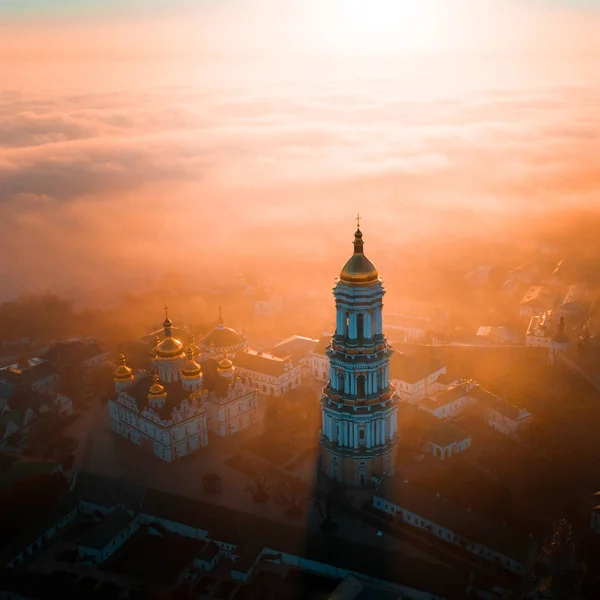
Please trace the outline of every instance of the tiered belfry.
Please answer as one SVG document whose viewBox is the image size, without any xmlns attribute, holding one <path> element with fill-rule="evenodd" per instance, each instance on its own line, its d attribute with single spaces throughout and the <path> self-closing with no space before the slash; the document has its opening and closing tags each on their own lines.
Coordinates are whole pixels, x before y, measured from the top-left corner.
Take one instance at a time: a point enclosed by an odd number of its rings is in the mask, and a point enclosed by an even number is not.
<svg viewBox="0 0 600 600">
<path fill-rule="evenodd" d="M 330 379 L 323 391 L 321 444 L 322 450 L 322 468 L 327 476 L 346 484 L 361 486 L 370 485 L 373 480 L 394 472 L 397 441 L 397 401 L 394 388 L 389 381 L 389 360 L 392 351 L 383 335 L 382 326 L 382 300 L 385 292 L 376 268 L 363 252 L 362 233 L 359 226 L 355 233 L 353 254 L 342 269 L 333 292 L 336 304 L 336 330 L 327 352 L 330 362 Z"/>
</svg>

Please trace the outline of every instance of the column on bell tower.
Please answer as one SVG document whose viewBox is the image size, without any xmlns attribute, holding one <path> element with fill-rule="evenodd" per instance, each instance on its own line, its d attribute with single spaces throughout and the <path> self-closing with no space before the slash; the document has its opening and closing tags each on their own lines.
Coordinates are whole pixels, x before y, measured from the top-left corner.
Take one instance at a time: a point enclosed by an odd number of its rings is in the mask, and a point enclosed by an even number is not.
<svg viewBox="0 0 600 600">
<path fill-rule="evenodd" d="M 371 316 L 370 311 L 365 311 L 364 316 L 364 337 L 367 339 L 371 339 L 373 334 L 372 333 L 372 320 Z"/>
</svg>

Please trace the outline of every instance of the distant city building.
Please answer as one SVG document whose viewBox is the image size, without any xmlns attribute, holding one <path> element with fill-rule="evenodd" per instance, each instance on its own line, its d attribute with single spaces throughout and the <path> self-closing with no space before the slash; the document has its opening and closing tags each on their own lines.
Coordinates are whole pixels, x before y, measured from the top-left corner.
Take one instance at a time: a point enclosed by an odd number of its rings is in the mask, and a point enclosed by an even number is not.
<svg viewBox="0 0 600 600">
<path fill-rule="evenodd" d="M 446 374 L 446 366 L 436 359 L 424 360 L 418 357 L 410 356 L 398 351 L 393 351 L 390 357 L 390 380 L 396 390 L 396 395 L 400 401 L 415 404 L 433 390 L 444 386 L 443 379 L 436 385 L 440 377 Z"/>
<path fill-rule="evenodd" d="M 373 494 L 373 506 L 411 526 L 428 531 L 431 535 L 472 553 L 479 558 L 490 562 L 521 576 L 529 574 L 533 567 L 538 546 L 532 537 L 512 531 L 469 510 L 464 509 L 443 498 L 438 494 L 433 494 L 399 479 L 386 477 Z"/>
<path fill-rule="evenodd" d="M 26 449 L 32 432 L 37 426 L 43 424 L 41 418 L 46 413 L 51 414 L 58 419 L 70 416 L 74 412 L 72 400 L 64 394 L 57 392 L 59 374 L 54 366 L 45 360 L 36 358 L 30 359 L 23 366 L 15 365 L 0 369 L 0 451 L 21 452 Z"/>
<path fill-rule="evenodd" d="M 54 343 L 41 357 L 50 364 L 63 376 L 76 378 L 84 385 L 89 383 L 90 379 L 97 368 L 105 364 L 107 359 L 108 354 L 94 341 L 85 342 L 78 340 Z"/>
<path fill-rule="evenodd" d="M 514 331 L 504 326 L 491 326 L 480 326 L 476 333 L 477 338 L 491 344 L 514 344 L 519 342 L 519 336 Z"/>
<path fill-rule="evenodd" d="M 540 272 L 540 269 L 538 265 L 532 262 L 528 262 L 520 265 L 509 272 L 506 279 L 502 285 L 502 290 L 508 293 L 512 293 L 517 291 L 521 285 L 525 284 L 527 285 L 532 283 L 538 276 Z"/>
<path fill-rule="evenodd" d="M 261 286 L 256 291 L 254 301 L 254 315 L 257 317 L 263 317 L 272 316 L 281 313 L 283 306 L 283 299 L 273 294 L 269 288 L 265 286 Z"/>
<path fill-rule="evenodd" d="M 239 373 L 244 374 L 257 384 L 260 394 L 280 396 L 299 386 L 302 381 L 302 364 L 298 363 L 294 364 L 289 357 L 283 359 L 263 352 L 260 348 L 255 351 L 250 349 L 237 353 L 234 359 L 234 363 Z"/>
<path fill-rule="evenodd" d="M 297 335 L 293 335 L 283 340 L 271 348 L 269 354 L 277 358 L 284 360 L 290 360 L 293 364 L 301 366 L 301 372 L 302 380 L 312 377 L 312 356 L 313 352 L 319 343 L 319 340 Z"/>
<path fill-rule="evenodd" d="M 321 442 L 322 454 L 322 467 L 327 476 L 347 484 L 365 486 L 381 476 L 394 473 L 397 441 L 397 398 L 389 377 L 390 348 L 383 333 L 382 311 L 383 285 L 375 267 L 363 253 L 362 232 L 357 228 L 354 241 L 354 253 L 342 269 L 334 290 L 336 305 L 336 330 L 330 346 L 326 350 L 329 361 L 329 384 L 323 389 Z"/>
<path fill-rule="evenodd" d="M 331 343 L 333 335 L 325 332 L 311 353 L 311 357 L 310 361 L 313 378 L 317 380 L 325 383 L 329 381 L 329 373 L 330 369 L 329 364 L 329 358 L 326 352 Z"/>
<path fill-rule="evenodd" d="M 526 333 L 526 347 L 549 347 L 551 337 L 554 333 L 553 318 L 553 310 L 547 310 L 540 314 L 532 316 Z"/>
<path fill-rule="evenodd" d="M 488 265 L 482 265 L 474 270 L 466 274 L 464 278 L 467 283 L 474 286 L 481 286 L 487 284 L 490 278 L 490 274 L 492 271 L 492 266 Z"/>
<path fill-rule="evenodd" d="M 401 433 L 401 437 L 418 447 L 425 453 L 431 454 L 435 458 L 442 461 L 447 460 L 471 447 L 472 438 L 471 434 L 449 422 L 438 419 L 424 411 L 420 410 L 416 407 L 402 403 L 399 407 L 398 420 L 398 428 Z"/>
<path fill-rule="evenodd" d="M 525 409 L 510 404 L 506 399 L 499 397 L 483 388 L 473 380 L 461 380 L 454 385 L 436 395 L 422 399 L 418 404 L 419 409 L 429 413 L 438 419 L 443 420 L 452 419 L 468 412 L 476 415 L 492 428 L 511 438 L 518 439 L 519 435 L 530 422 L 532 418 L 531 414 Z"/>
<path fill-rule="evenodd" d="M 36 392 L 47 393 L 51 394 L 56 392 L 57 385 L 59 380 L 59 374 L 55 367 L 45 360 L 43 361 L 36 361 L 32 366 L 22 367 L 18 365 L 13 365 L 0 369 L 0 380 L 6 382 L 13 383 L 17 386 L 26 388 Z"/>
<path fill-rule="evenodd" d="M 554 299 L 550 289 L 544 286 L 537 285 L 535 286 L 530 286 L 520 302 L 520 317 L 528 320 L 535 315 L 539 315 L 553 308 Z"/>
<path fill-rule="evenodd" d="M 391 314 L 386 317 L 384 325 L 384 329 L 386 333 L 394 342 L 403 343 L 417 342 L 425 339 L 427 333 L 430 329 L 430 320 L 414 315 Z"/>
<path fill-rule="evenodd" d="M 556 310 L 558 318 L 563 317 L 572 318 L 584 311 L 587 304 L 585 291 L 574 285 L 569 286 L 565 295 Z"/>
<path fill-rule="evenodd" d="M 432 397 L 423 398 L 418 404 L 419 409 L 428 412 L 438 419 L 446 419 L 453 418 L 461 414 L 471 405 L 475 403 L 475 399 L 470 395 L 470 391 L 475 382 L 467 381 L 449 388 Z"/>
<path fill-rule="evenodd" d="M 553 363 L 555 358 L 559 354 L 565 355 L 570 350 L 571 340 L 566 332 L 564 316 L 560 316 L 555 333 L 549 340 L 549 350 L 548 359 L 550 363 Z"/>
<path fill-rule="evenodd" d="M 469 394 L 477 403 L 478 408 L 483 419 L 490 427 L 511 438 L 518 439 L 519 435 L 529 424 L 532 418 L 531 414 L 524 408 L 518 407 L 509 403 L 506 399 L 499 397 L 477 385 L 470 389 Z"/>
</svg>

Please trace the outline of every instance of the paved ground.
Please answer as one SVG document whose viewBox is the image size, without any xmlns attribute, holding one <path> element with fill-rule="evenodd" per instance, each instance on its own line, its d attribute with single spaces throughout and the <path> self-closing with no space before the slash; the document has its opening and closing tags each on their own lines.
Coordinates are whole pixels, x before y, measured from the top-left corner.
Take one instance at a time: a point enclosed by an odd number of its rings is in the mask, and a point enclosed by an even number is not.
<svg viewBox="0 0 600 600">
<path fill-rule="evenodd" d="M 264 517 L 317 528 L 322 520 L 318 511 L 310 502 L 306 504 L 304 516 L 300 519 L 290 519 L 284 515 L 284 509 L 271 500 L 265 504 L 254 504 L 247 490 L 248 477 L 224 463 L 226 459 L 239 453 L 239 444 L 258 432 L 244 432 L 231 439 L 222 439 L 212 435 L 209 446 L 171 465 L 141 451 L 138 447 L 112 433 L 109 426 L 108 407 L 98 402 L 87 410 L 65 433 L 79 439 L 74 468 L 83 468 L 101 475 L 126 479 L 137 484 L 207 501 Z M 339 526 L 339 536 L 370 545 L 382 546 L 404 553 L 408 556 L 441 565 L 440 560 L 406 542 L 386 534 L 378 536 L 377 528 L 345 515 L 340 515 L 335 518 Z M 202 487 L 202 478 L 209 470 L 218 473 L 222 481 L 222 491 L 217 494 L 204 494 Z M 309 459 L 307 468 L 303 470 L 308 478 L 313 471 Z"/>
</svg>

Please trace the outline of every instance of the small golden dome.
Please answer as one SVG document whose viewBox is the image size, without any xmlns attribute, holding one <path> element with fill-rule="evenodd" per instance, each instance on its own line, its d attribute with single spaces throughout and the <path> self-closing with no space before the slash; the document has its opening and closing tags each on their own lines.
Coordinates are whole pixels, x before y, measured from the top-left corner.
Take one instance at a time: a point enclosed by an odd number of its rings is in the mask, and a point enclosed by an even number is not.
<svg viewBox="0 0 600 600">
<path fill-rule="evenodd" d="M 154 384 L 150 387 L 149 392 L 149 394 L 155 396 L 159 396 L 163 394 L 165 390 L 164 386 L 161 385 L 159 380 L 159 376 L 156 374 L 154 374 L 153 379 Z"/>
<path fill-rule="evenodd" d="M 195 362 L 193 358 L 194 350 L 192 346 L 192 341 L 190 338 L 190 344 L 187 349 L 186 352 L 188 360 L 186 364 L 182 368 L 182 376 L 190 378 L 195 377 L 201 376 L 201 368 L 199 364 Z"/>
<path fill-rule="evenodd" d="M 232 368 L 233 364 L 231 360 L 227 358 L 227 352 L 225 352 L 225 353 L 218 365 L 218 371 L 228 370 Z"/>
<path fill-rule="evenodd" d="M 366 283 L 378 280 L 378 273 L 374 264 L 364 255 L 363 250 L 362 232 L 358 228 L 355 233 L 354 246 L 354 253 L 350 259 L 345 264 L 340 273 L 340 280 L 349 283 Z"/>
<path fill-rule="evenodd" d="M 114 373 L 114 379 L 117 380 L 121 380 L 121 381 L 130 379 L 132 376 L 132 369 L 126 366 L 126 359 L 124 355 L 120 354 L 119 358 L 120 364 L 116 369 Z"/>
</svg>

